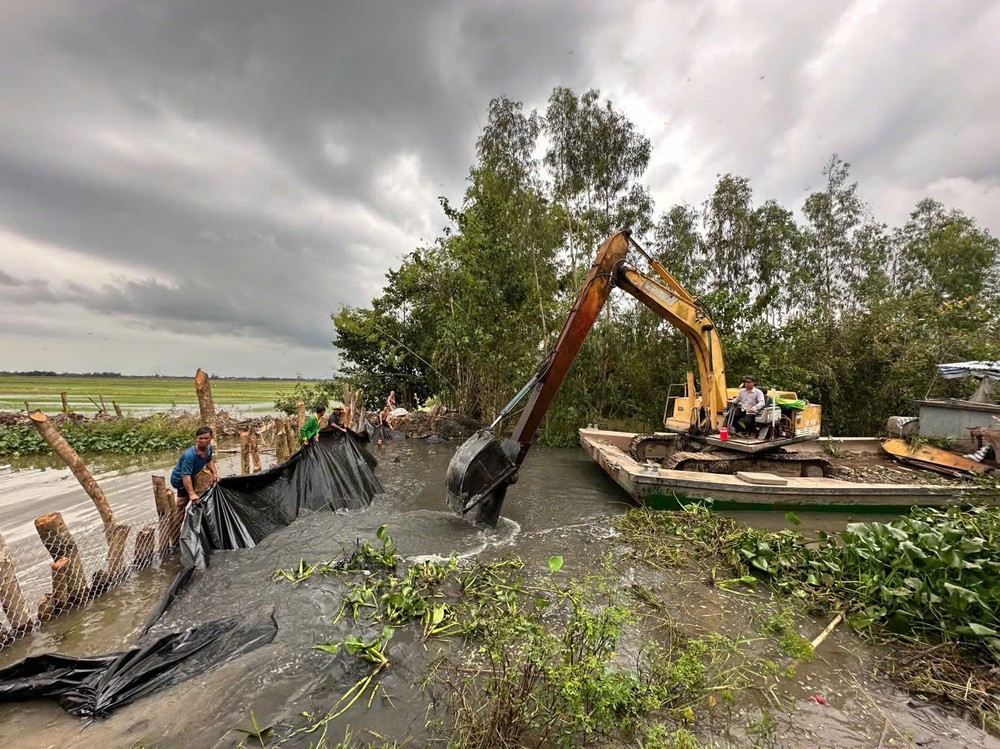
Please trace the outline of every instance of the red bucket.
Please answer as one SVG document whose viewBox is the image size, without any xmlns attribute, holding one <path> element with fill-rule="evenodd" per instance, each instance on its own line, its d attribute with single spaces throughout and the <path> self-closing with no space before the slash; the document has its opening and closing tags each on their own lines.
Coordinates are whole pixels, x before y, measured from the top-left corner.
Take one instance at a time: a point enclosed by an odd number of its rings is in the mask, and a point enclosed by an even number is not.
<svg viewBox="0 0 1000 749">
<path fill-rule="evenodd" d="M 724 442 L 729 440 L 729 431 L 727 427 L 720 427 L 719 432 L 719 436 L 720 440 Z"/>
</svg>

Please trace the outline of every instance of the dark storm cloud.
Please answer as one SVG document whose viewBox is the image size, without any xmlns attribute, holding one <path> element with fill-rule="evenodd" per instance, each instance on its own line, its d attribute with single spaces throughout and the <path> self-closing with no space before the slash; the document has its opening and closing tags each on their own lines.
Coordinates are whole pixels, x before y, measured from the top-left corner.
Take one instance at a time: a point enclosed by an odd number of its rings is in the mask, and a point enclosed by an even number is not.
<svg viewBox="0 0 1000 749">
<path fill-rule="evenodd" d="M 460 199 L 490 98 L 503 94 L 542 109 L 553 85 L 601 89 L 653 139 L 654 158 L 648 177 L 659 207 L 703 201 L 719 172 L 748 175 L 760 200 L 772 196 L 791 208 L 820 183 L 820 167 L 834 151 L 852 163 L 867 199 L 898 214 L 930 192 L 988 222 L 1000 220 L 1000 153 L 992 134 L 1000 113 L 995 32 L 1000 20 L 996 4 L 745 3 L 459 2 L 265 2 L 261 0 L 190 0 L 164 3 L 0 1 L 0 310 L 13 327 L 54 331 L 85 325 L 94 337 L 109 339 L 98 360 L 61 368 L 114 369 L 116 356 L 135 363 L 149 330 L 182 341 L 180 355 L 200 356 L 199 339 L 224 340 L 231 360 L 247 336 L 322 369 L 332 355 L 330 314 L 343 304 L 366 305 L 404 254 L 437 234 L 444 221 L 435 198 Z M 193 359 L 182 363 L 231 374 L 228 363 Z M 0 362 L 0 368 L 32 368 L 26 359 Z M 251 354 L 238 362 L 248 375 L 258 366 Z M 164 354 L 148 350 L 150 368 Z"/>
</svg>

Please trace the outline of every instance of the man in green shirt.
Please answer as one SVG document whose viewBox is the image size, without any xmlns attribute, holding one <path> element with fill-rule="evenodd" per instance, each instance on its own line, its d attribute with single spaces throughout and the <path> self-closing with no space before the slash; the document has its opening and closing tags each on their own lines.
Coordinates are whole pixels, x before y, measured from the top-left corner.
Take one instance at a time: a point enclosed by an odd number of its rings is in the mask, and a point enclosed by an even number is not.
<svg viewBox="0 0 1000 749">
<path fill-rule="evenodd" d="M 308 444 L 311 439 L 318 439 L 318 435 L 320 428 L 320 420 L 325 414 L 326 410 L 324 406 L 319 406 L 315 409 L 315 413 L 306 420 L 300 431 L 300 435 L 303 445 Z"/>
</svg>

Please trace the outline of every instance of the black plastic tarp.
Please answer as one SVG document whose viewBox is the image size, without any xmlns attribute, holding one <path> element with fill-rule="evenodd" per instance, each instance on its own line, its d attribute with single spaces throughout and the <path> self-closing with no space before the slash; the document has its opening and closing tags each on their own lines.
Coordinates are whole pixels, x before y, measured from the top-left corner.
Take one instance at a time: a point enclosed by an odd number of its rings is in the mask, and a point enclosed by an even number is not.
<svg viewBox="0 0 1000 749">
<path fill-rule="evenodd" d="M 165 635 L 152 643 L 123 652 L 87 658 L 73 658 L 55 654 L 33 656 L 0 671 L 0 702 L 10 702 L 51 697 L 73 715 L 99 718 L 152 692 L 175 685 L 272 641 L 278 631 L 272 612 L 260 619 L 249 624 L 239 617 L 214 621 L 183 632 Z"/>
<path fill-rule="evenodd" d="M 212 551 L 253 547 L 270 534 L 294 521 L 305 510 L 337 510 L 366 508 L 383 489 L 372 471 L 377 461 L 361 447 L 352 433 L 321 433 L 320 442 L 304 446 L 287 462 L 262 473 L 224 478 L 186 511 L 180 542 L 182 568 L 147 625 L 139 641 L 160 618 L 196 573 L 203 575 Z M 178 683 L 273 640 L 277 630 L 272 613 L 248 626 L 239 618 L 212 621 L 184 632 L 171 633 L 128 651 L 87 658 L 77 658 L 54 654 L 35 655 L 0 671 L 0 702 L 50 697 L 74 715 L 100 717 L 146 694 Z"/>
</svg>

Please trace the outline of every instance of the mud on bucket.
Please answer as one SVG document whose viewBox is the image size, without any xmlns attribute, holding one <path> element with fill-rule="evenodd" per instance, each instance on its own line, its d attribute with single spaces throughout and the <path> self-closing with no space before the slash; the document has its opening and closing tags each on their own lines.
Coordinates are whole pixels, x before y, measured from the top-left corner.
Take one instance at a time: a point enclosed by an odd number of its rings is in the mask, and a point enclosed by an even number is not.
<svg viewBox="0 0 1000 749">
<path fill-rule="evenodd" d="M 489 429 L 482 429 L 469 438 L 455 453 L 450 461 L 447 474 L 448 504 L 457 512 L 464 515 L 478 506 L 477 521 L 495 525 L 497 521 L 507 486 L 516 482 L 518 466 L 515 461 L 521 446 L 511 440 L 499 441 Z"/>
</svg>

